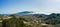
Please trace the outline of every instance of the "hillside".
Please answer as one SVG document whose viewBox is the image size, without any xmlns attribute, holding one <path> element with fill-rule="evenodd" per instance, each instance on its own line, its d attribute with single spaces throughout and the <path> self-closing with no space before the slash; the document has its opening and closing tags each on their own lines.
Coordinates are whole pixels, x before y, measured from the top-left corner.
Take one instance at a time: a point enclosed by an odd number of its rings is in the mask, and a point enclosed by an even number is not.
<svg viewBox="0 0 60 27">
<path fill-rule="evenodd" d="M 49 15 L 41 14 L 27 14 L 29 15 L 23 14 L 24 15 L 20 14 L 22 15 L 18 14 L 11 14 L 7 16 L 1 15 L 0 13 L 0 16 L 1 20 L 0 21 L 2 20 L 1 24 L 3 24 L 0 26 L 7 27 L 51 27 L 49 26 L 54 27 L 58 27 L 56 26 L 60 27 L 59 24 L 60 26 L 60 14 L 53 13 Z M 28 13 L 30 13 L 29 11 Z"/>
</svg>

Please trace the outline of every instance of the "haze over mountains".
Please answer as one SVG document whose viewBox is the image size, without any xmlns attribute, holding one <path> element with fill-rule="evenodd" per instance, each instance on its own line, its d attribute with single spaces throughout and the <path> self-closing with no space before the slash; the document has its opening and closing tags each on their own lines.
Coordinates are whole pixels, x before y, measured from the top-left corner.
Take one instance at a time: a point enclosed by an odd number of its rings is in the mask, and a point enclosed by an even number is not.
<svg viewBox="0 0 60 27">
<path fill-rule="evenodd" d="M 24 15 L 33 14 L 35 12 L 29 11 L 22 11 L 24 12 L 13 13 L 15 14 Z M 8 15 L 12 15 L 10 14 L 3 14 L 1 15 L 7 16 Z"/>
<path fill-rule="evenodd" d="M 38 13 L 31 11 L 21 11 L 23 12 L 18 12 L 13 14 L 22 15 L 27 15 L 32 14 L 43 15 L 51 15 L 49 14 L 44 14 L 46 13 L 42 14 L 40 12 Z M 7 16 L 12 14 L 1 14 L 5 16 Z M 58 14 L 60 13 L 56 13 L 54 14 Z M 51 14 L 52 14 L 52 13 L 51 12 Z"/>
</svg>

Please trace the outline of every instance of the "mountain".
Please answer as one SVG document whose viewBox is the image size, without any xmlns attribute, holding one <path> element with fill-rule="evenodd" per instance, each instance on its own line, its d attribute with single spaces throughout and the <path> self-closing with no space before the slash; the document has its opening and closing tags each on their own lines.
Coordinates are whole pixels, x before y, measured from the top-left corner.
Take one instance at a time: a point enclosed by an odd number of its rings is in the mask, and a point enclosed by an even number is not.
<svg viewBox="0 0 60 27">
<path fill-rule="evenodd" d="M 5 16 L 9 16 L 9 14 L 0 14 L 0 15 Z"/>
<path fill-rule="evenodd" d="M 15 14 L 25 15 L 32 14 L 34 12 L 30 11 L 22 11 L 24 12 L 19 12 Z"/>
</svg>

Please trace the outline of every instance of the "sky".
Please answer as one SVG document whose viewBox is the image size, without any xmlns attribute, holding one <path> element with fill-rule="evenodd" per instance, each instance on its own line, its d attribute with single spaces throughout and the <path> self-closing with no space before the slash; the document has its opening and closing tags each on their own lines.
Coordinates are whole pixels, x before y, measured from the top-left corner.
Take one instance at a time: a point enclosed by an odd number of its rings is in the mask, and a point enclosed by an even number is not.
<svg viewBox="0 0 60 27">
<path fill-rule="evenodd" d="M 60 13 L 60 0 L 0 0 L 0 13 L 3 14 L 11 14 L 24 11 L 32 11 L 36 13 L 42 14 L 46 14 L 55 13 Z"/>
</svg>

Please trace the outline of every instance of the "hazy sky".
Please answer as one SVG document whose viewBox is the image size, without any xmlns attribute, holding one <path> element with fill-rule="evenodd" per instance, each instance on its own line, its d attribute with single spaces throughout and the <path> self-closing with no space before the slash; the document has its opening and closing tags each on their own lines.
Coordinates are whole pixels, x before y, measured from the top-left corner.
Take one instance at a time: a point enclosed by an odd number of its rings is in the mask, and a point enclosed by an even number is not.
<svg viewBox="0 0 60 27">
<path fill-rule="evenodd" d="M 0 13 L 4 14 L 8 14 L 15 13 L 23 11 L 33 11 L 37 13 L 43 13 L 47 14 L 52 13 L 60 13 L 60 0 L 0 0 Z"/>
</svg>

